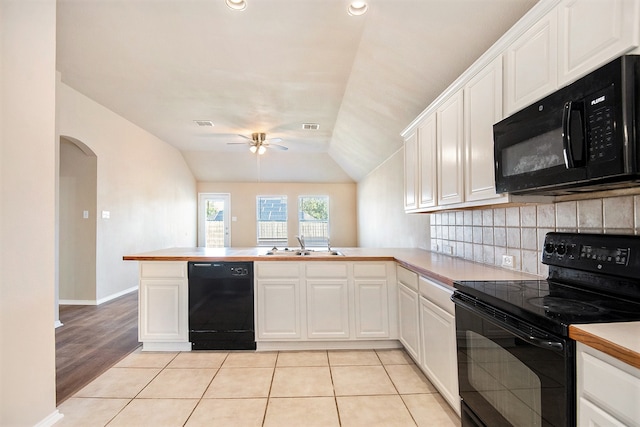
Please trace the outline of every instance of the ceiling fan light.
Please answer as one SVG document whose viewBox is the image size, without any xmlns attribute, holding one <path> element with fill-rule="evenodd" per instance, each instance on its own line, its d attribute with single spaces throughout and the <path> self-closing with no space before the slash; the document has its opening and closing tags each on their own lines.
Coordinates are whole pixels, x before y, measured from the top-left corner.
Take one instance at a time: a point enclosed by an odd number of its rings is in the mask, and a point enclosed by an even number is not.
<svg viewBox="0 0 640 427">
<path fill-rule="evenodd" d="M 359 16 L 365 14 L 368 8 L 367 2 L 363 1 L 352 1 L 348 7 L 348 11 L 349 15 L 354 16 Z"/>
<path fill-rule="evenodd" d="M 253 145 L 249 148 L 251 152 L 252 153 L 256 153 L 257 149 L 258 148 L 254 145 Z"/>
<path fill-rule="evenodd" d="M 258 150 L 257 151 L 259 155 L 261 155 L 265 153 L 266 149 L 266 147 L 262 145 L 258 148 Z"/>
<path fill-rule="evenodd" d="M 241 11 L 246 9 L 247 5 L 247 4 L 246 0 L 225 0 L 226 5 L 231 9 Z"/>
</svg>

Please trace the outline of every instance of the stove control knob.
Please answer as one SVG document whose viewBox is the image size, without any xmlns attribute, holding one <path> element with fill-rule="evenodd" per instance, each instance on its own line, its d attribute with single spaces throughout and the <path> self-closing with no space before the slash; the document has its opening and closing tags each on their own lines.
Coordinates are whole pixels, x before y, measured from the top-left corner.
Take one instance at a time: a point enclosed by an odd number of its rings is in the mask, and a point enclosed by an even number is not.
<svg viewBox="0 0 640 427">
<path fill-rule="evenodd" d="M 546 243 L 544 249 L 545 253 L 550 255 L 551 254 L 553 253 L 555 249 L 555 245 L 552 243 Z"/>
<path fill-rule="evenodd" d="M 562 256 L 562 255 L 566 254 L 567 250 L 565 245 L 561 243 L 556 246 L 556 252 L 557 254 Z"/>
</svg>

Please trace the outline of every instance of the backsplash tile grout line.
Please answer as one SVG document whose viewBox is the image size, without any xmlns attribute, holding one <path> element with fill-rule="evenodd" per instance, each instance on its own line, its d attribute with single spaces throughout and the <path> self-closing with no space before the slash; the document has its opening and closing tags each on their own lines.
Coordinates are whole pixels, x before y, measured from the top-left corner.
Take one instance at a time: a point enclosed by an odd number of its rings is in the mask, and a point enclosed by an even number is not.
<svg viewBox="0 0 640 427">
<path fill-rule="evenodd" d="M 503 254 L 514 256 L 514 270 L 521 271 L 546 277 L 549 269 L 540 262 L 545 234 L 554 231 L 605 234 L 640 234 L 640 196 L 636 195 L 543 204 L 533 204 L 516 207 L 503 207 L 456 211 L 439 212 L 431 214 L 430 234 L 432 251 L 440 252 L 480 263 L 501 267 Z"/>
</svg>

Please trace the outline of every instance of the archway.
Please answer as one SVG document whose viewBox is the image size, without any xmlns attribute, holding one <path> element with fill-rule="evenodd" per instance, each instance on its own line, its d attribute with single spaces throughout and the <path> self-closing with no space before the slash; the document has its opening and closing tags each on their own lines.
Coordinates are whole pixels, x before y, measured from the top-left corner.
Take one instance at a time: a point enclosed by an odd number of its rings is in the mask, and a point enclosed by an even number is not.
<svg viewBox="0 0 640 427">
<path fill-rule="evenodd" d="M 59 225 L 58 288 L 60 304 L 80 304 L 85 305 L 96 304 L 96 253 L 97 201 L 97 156 L 87 145 L 76 139 L 66 136 L 60 136 L 59 203 Z"/>
</svg>

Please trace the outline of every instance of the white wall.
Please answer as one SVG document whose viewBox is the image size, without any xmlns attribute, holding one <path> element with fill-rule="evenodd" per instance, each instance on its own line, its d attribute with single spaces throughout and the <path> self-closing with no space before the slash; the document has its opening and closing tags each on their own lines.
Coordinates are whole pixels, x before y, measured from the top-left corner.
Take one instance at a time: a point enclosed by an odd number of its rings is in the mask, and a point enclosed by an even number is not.
<svg viewBox="0 0 640 427">
<path fill-rule="evenodd" d="M 198 182 L 198 193 L 231 193 L 231 215 L 236 217 L 237 221 L 231 223 L 231 246 L 240 247 L 256 247 L 256 196 L 261 195 L 269 196 L 278 195 L 285 195 L 288 199 L 288 246 L 299 246 L 294 236 L 298 234 L 297 223 L 297 208 L 298 196 L 319 195 L 329 195 L 330 235 L 330 242 L 333 247 L 352 247 L 357 245 L 356 206 L 356 185 L 352 183 L 339 184 L 319 183 L 228 183 Z"/>
<path fill-rule="evenodd" d="M 54 313 L 55 256 L 54 243 L 55 217 L 55 78 L 56 0 L 0 0 L 0 279 L 0 426 L 33 426 L 40 422 L 51 423 L 56 419 L 55 384 L 55 337 L 53 325 Z"/>
<path fill-rule="evenodd" d="M 61 136 L 74 138 L 87 145 L 97 155 L 97 230 L 96 297 L 98 302 L 136 286 L 138 281 L 138 267 L 136 262 L 122 260 L 123 255 L 169 247 L 196 245 L 196 208 L 197 204 L 196 183 L 182 156 L 178 150 L 66 85 L 62 74 L 62 81 L 58 85 L 57 97 L 58 109 L 58 128 Z M 109 211 L 110 219 L 102 219 L 102 211 Z"/>
<path fill-rule="evenodd" d="M 359 246 L 370 247 L 417 248 L 429 249 L 429 215 L 423 214 L 405 214 L 404 209 L 404 147 L 403 147 L 358 183 L 358 228 Z"/>
</svg>

